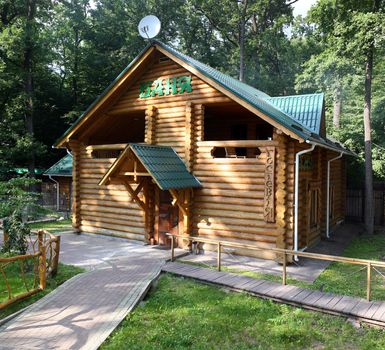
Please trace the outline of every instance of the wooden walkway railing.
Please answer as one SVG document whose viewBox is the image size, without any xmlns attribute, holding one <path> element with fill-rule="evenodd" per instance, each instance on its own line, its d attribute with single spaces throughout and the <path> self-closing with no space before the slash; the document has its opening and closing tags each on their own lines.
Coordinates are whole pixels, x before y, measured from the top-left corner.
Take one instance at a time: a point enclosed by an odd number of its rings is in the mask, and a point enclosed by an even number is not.
<svg viewBox="0 0 385 350">
<path fill-rule="evenodd" d="M 48 274 L 54 275 L 57 273 L 58 267 L 60 247 L 60 237 L 52 234 L 44 230 L 40 230 L 36 232 L 34 230 L 31 234 L 37 237 L 34 239 L 30 238 L 29 248 L 32 252 L 22 255 L 10 257 L 0 257 L 0 272 L 7 290 L 8 299 L 0 304 L 0 310 L 15 302 L 26 298 L 33 295 L 46 288 L 46 279 Z M 7 268 L 13 263 L 19 263 L 20 269 L 20 278 L 26 290 L 26 292 L 14 295 L 10 281 L 9 282 L 10 276 L 7 277 Z M 25 263 L 29 261 L 32 261 L 33 277 L 32 286 L 29 286 L 26 278 Z"/>
<path fill-rule="evenodd" d="M 287 285 L 287 262 L 289 256 L 297 256 L 311 259 L 345 263 L 367 267 L 366 299 L 370 302 L 371 292 L 372 268 L 378 267 L 379 268 L 385 268 L 385 262 L 373 260 L 358 259 L 354 258 L 313 253 L 277 248 L 270 248 L 260 247 L 253 245 L 227 241 L 209 239 L 205 238 L 179 235 L 176 234 L 166 233 L 171 239 L 171 261 L 175 260 L 174 250 L 175 248 L 175 238 L 186 240 L 193 243 L 205 243 L 217 246 L 217 268 L 219 272 L 221 269 L 221 259 L 222 247 L 226 247 L 241 248 L 249 250 L 268 251 L 273 252 L 282 256 L 282 285 Z"/>
</svg>

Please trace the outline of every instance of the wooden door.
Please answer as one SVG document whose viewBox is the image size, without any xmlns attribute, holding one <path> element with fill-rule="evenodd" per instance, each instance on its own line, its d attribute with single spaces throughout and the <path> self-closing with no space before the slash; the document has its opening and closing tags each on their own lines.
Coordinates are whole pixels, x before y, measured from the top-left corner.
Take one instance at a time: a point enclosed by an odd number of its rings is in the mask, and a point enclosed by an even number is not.
<svg viewBox="0 0 385 350">
<path fill-rule="evenodd" d="M 179 210 L 177 206 L 172 206 L 172 197 L 168 191 L 159 191 L 158 201 L 157 220 L 154 221 L 156 226 L 154 231 L 157 237 L 155 237 L 156 243 L 162 246 L 169 247 L 172 241 L 165 235 L 168 233 L 178 234 L 179 232 L 178 225 L 179 227 Z"/>
</svg>

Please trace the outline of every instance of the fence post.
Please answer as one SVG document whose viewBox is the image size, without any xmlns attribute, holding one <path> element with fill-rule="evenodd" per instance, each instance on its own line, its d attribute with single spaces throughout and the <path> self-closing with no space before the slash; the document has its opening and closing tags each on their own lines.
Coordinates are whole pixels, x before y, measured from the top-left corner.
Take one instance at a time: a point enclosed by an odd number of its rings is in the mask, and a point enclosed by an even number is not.
<svg viewBox="0 0 385 350">
<path fill-rule="evenodd" d="M 51 273 L 53 277 L 54 276 L 57 274 L 58 268 L 59 259 L 60 247 L 61 237 L 62 236 L 58 235 L 55 240 L 54 243 L 55 243 L 54 250 L 54 258 L 52 264 L 52 269 Z"/>
<path fill-rule="evenodd" d="M 40 254 L 39 257 L 39 286 L 42 290 L 46 288 L 46 251 L 44 243 L 44 231 L 39 229 L 38 234 L 38 249 Z"/>
<path fill-rule="evenodd" d="M 171 235 L 171 261 L 172 263 L 175 259 L 174 246 L 174 236 Z"/>
<path fill-rule="evenodd" d="M 218 271 L 221 271 L 221 243 L 218 243 L 217 261 L 217 267 Z"/>
<path fill-rule="evenodd" d="M 367 301 L 370 301 L 371 295 L 371 263 L 369 262 L 367 266 Z"/>
<path fill-rule="evenodd" d="M 286 252 L 284 252 L 283 260 L 283 264 L 282 279 L 282 285 L 286 285 L 286 275 L 287 259 Z"/>
</svg>

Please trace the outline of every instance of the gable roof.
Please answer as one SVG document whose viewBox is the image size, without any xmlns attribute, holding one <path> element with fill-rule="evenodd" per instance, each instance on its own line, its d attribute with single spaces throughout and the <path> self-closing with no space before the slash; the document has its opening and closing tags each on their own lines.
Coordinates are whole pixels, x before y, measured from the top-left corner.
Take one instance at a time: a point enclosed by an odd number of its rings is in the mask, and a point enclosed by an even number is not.
<svg viewBox="0 0 385 350">
<path fill-rule="evenodd" d="M 321 123 L 323 110 L 324 100 L 324 93 L 316 93 L 316 94 L 270 97 L 266 100 L 282 110 L 296 120 L 303 126 L 312 132 L 320 135 L 321 130 Z"/>
<path fill-rule="evenodd" d="M 62 158 L 56 163 L 44 172 L 43 175 L 52 176 L 72 176 L 72 169 L 73 159 L 72 155 L 68 154 Z"/>
<path fill-rule="evenodd" d="M 291 108 L 292 115 L 282 107 L 282 108 L 277 105 L 282 103 L 279 97 L 271 97 L 265 93 L 255 88 L 237 80 L 180 52 L 173 48 L 157 40 L 153 40 L 145 48 L 123 71 L 102 94 L 79 118 L 69 130 L 56 142 L 55 147 L 61 147 L 69 137 L 74 133 L 81 123 L 97 106 L 100 101 L 106 98 L 112 89 L 134 68 L 151 49 L 155 48 L 178 63 L 210 85 L 214 84 L 223 93 L 253 112 L 258 114 L 273 125 L 279 127 L 287 134 L 301 141 L 305 141 L 311 143 L 315 143 L 319 146 L 329 148 L 338 152 L 352 153 L 339 144 L 326 139 L 320 136 L 316 129 L 321 122 L 322 113 L 320 118 L 314 121 L 315 126 L 312 125 L 311 118 L 307 116 L 305 117 L 307 108 L 300 113 Z M 296 97 L 290 96 L 293 103 L 301 100 L 301 95 Z M 318 101 L 315 97 L 313 102 Z"/>
<path fill-rule="evenodd" d="M 124 160 L 127 155 L 129 150 L 133 152 L 162 191 L 163 190 L 189 188 L 200 188 L 202 186 L 198 179 L 188 171 L 185 164 L 172 147 L 167 146 L 163 146 L 143 144 L 136 144 L 130 143 L 104 176 L 98 185 L 103 185 L 107 183 L 108 178 L 112 176 L 119 166 Z"/>
</svg>

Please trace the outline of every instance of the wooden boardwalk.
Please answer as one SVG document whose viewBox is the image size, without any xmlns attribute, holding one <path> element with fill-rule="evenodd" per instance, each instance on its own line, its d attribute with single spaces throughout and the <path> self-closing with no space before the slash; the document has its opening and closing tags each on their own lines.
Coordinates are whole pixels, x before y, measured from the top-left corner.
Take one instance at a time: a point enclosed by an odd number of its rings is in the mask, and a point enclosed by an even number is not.
<svg viewBox="0 0 385 350">
<path fill-rule="evenodd" d="M 375 301 L 368 302 L 364 299 L 322 292 L 298 287 L 290 285 L 282 285 L 281 283 L 269 281 L 221 271 L 221 272 L 191 265 L 175 262 L 170 262 L 162 267 L 162 271 L 185 277 L 192 278 L 207 283 L 221 285 L 236 291 L 246 292 L 259 297 L 294 306 L 322 312 L 356 319 L 360 321 L 385 327 L 385 302 Z"/>
</svg>

